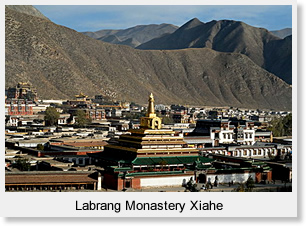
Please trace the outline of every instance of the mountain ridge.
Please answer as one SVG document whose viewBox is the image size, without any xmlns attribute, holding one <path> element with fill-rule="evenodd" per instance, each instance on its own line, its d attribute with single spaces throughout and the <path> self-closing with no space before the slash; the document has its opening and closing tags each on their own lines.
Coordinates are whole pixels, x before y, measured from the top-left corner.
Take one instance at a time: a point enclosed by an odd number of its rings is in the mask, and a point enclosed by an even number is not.
<svg viewBox="0 0 306 226">
<path fill-rule="evenodd" d="M 286 68 L 286 70 L 277 70 L 277 67 L 282 67 L 281 63 L 277 65 L 277 62 L 289 61 L 292 57 L 291 46 L 291 42 L 286 42 L 287 48 L 282 48 L 287 51 L 282 54 L 277 55 L 277 60 L 272 65 L 270 64 L 271 60 L 267 59 L 266 56 L 271 54 L 279 48 L 275 43 L 267 48 L 266 47 L 269 43 L 277 40 L 281 40 L 266 29 L 253 27 L 245 23 L 240 21 L 226 20 L 212 21 L 204 23 L 195 18 L 194 18 L 183 25 L 173 33 L 156 38 L 149 41 L 136 47 L 137 49 L 148 50 L 165 50 L 191 48 L 202 48 L 207 47 L 222 52 L 232 52 L 241 53 L 249 57 L 258 65 L 271 72 L 290 84 L 292 80 L 292 75 L 291 68 Z M 268 50 L 271 53 L 267 53 Z"/>
<path fill-rule="evenodd" d="M 126 29 L 110 30 L 112 29 L 99 30 L 95 32 L 81 32 L 84 34 L 95 39 L 108 42 L 114 44 L 119 44 L 126 45 L 130 46 L 134 48 L 142 43 L 146 42 L 152 39 L 160 36 L 166 33 L 171 33 L 177 29 L 175 25 L 163 23 L 161 24 L 137 25 Z M 114 35 L 119 39 L 115 41 L 109 41 L 109 36 L 113 36 Z M 130 40 L 133 39 L 133 41 L 126 41 L 130 39 Z"/>
</svg>

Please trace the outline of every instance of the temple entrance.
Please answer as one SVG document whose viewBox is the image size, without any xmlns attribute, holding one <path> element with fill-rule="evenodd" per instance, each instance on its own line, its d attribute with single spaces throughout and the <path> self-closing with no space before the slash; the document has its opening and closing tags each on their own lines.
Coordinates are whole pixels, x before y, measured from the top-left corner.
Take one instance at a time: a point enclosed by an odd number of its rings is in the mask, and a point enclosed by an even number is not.
<svg viewBox="0 0 306 226">
<path fill-rule="evenodd" d="M 198 179 L 198 183 L 206 183 L 207 178 L 205 174 L 199 174 Z"/>
<path fill-rule="evenodd" d="M 125 188 L 130 188 L 131 186 L 131 180 L 127 179 L 129 180 L 125 180 Z"/>
</svg>

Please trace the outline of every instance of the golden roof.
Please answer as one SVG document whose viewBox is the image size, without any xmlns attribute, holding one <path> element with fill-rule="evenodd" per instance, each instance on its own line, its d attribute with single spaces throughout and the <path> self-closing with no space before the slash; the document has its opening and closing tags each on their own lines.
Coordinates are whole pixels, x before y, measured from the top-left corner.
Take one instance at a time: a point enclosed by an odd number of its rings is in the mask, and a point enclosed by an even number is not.
<svg viewBox="0 0 306 226">
<path fill-rule="evenodd" d="M 85 93 L 80 92 L 81 93 L 74 96 L 77 98 L 86 98 L 89 97 L 84 94 Z"/>
</svg>

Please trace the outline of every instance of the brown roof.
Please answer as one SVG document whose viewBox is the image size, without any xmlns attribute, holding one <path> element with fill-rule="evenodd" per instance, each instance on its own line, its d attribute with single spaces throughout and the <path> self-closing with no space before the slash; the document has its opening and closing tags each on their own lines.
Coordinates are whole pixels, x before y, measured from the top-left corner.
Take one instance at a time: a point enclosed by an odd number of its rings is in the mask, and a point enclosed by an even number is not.
<svg viewBox="0 0 306 226">
<path fill-rule="evenodd" d="M 103 146 L 107 145 L 107 142 L 103 141 L 91 141 L 89 142 L 64 142 L 65 145 L 75 147 L 90 147 Z"/>
<path fill-rule="evenodd" d="M 88 174 L 68 173 L 61 173 L 63 174 L 55 173 L 56 174 L 51 173 L 47 173 L 45 174 L 6 174 L 5 179 L 5 183 L 6 185 L 11 184 L 11 185 L 26 184 L 31 184 L 35 185 L 37 184 L 42 185 L 61 184 L 82 183 L 91 183 L 91 184 L 98 181 L 94 179 L 89 177 L 89 172 Z"/>
</svg>

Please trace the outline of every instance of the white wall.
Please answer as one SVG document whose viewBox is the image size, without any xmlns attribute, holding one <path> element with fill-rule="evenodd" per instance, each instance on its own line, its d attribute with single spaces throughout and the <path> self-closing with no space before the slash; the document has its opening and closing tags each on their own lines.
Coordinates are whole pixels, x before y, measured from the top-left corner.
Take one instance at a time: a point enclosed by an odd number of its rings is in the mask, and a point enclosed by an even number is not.
<svg viewBox="0 0 306 226">
<path fill-rule="evenodd" d="M 187 183 L 190 179 L 191 176 L 194 181 L 194 176 L 188 175 L 190 176 L 182 176 L 164 177 L 160 177 L 142 178 L 140 181 L 140 186 L 143 187 L 151 187 L 168 186 L 180 186 L 184 183 L 183 182 Z"/>
<path fill-rule="evenodd" d="M 219 143 L 230 143 L 234 142 L 233 135 L 234 137 L 234 134 L 232 130 L 224 130 L 226 131 L 221 131 L 219 135 Z M 224 133 L 226 136 L 226 138 L 224 138 Z"/>
<path fill-rule="evenodd" d="M 223 174 L 219 175 L 215 174 L 207 175 L 207 182 L 208 182 L 210 178 L 210 182 L 213 183 L 214 183 L 216 175 L 217 177 L 218 175 L 218 182 L 221 183 L 227 183 L 233 181 L 235 183 L 240 182 L 238 183 L 245 182 L 246 182 L 250 175 L 252 177 L 255 182 L 255 173 L 247 173 L 243 174 Z"/>
</svg>

